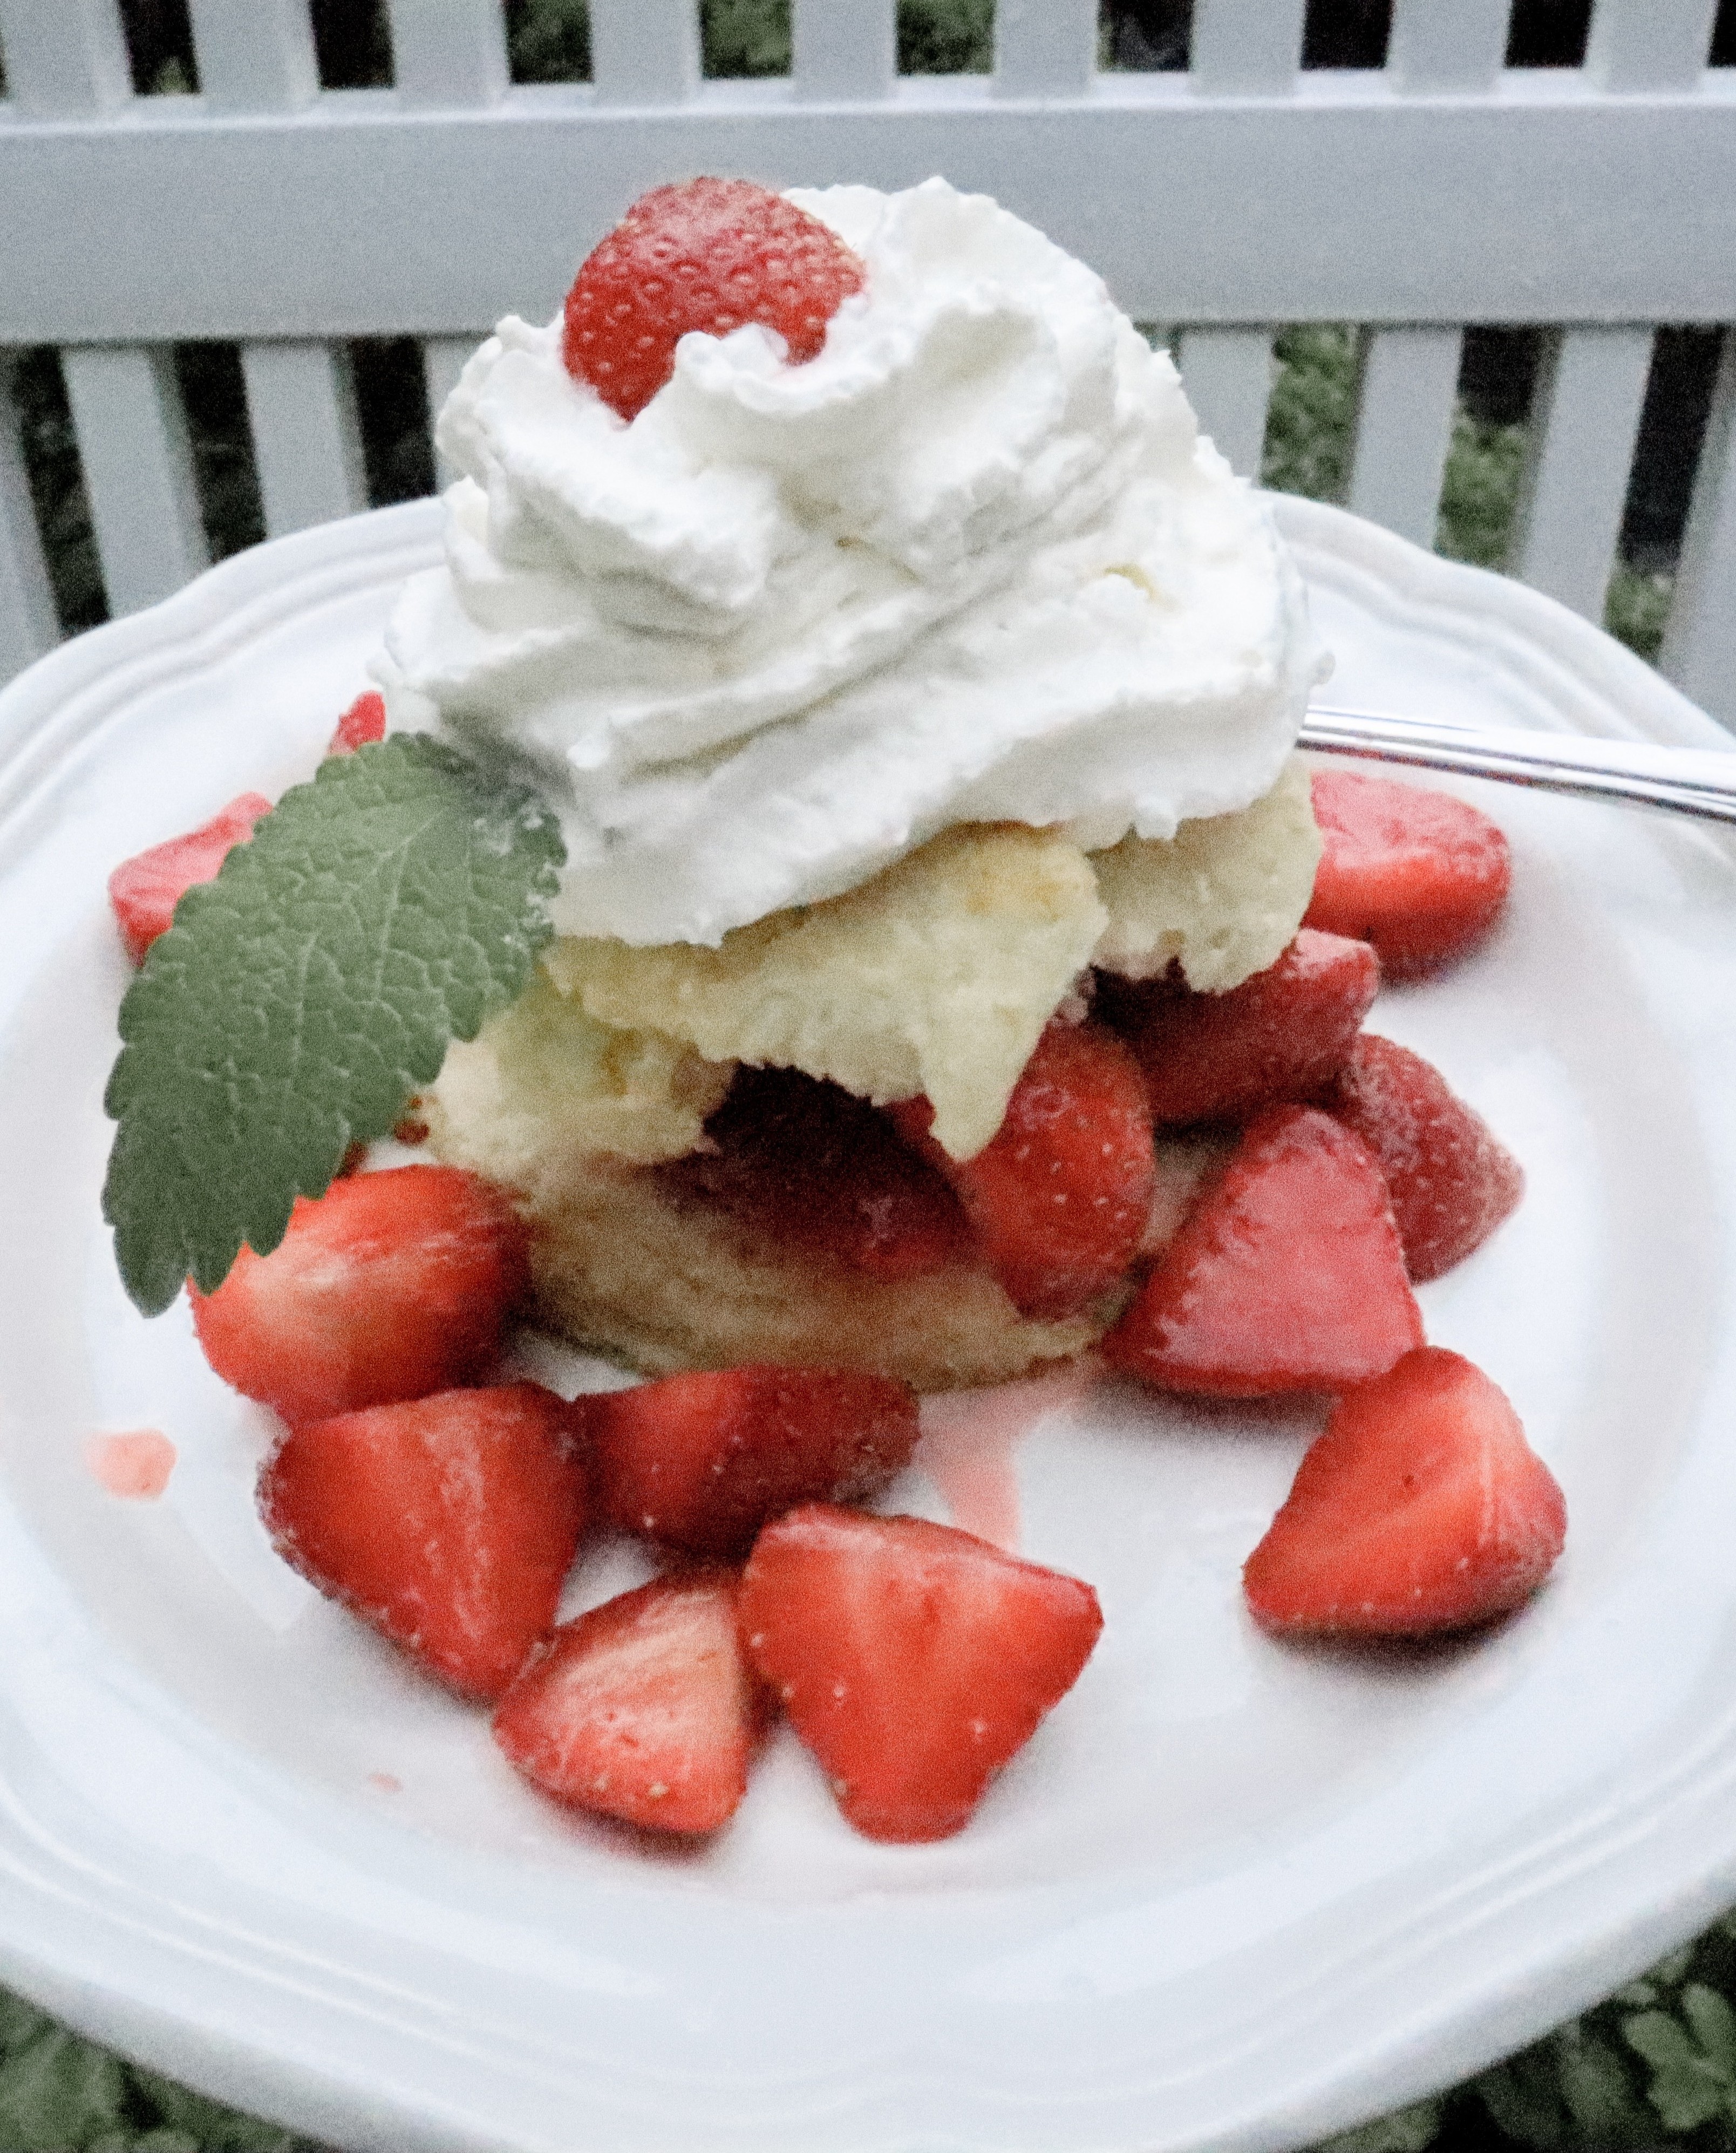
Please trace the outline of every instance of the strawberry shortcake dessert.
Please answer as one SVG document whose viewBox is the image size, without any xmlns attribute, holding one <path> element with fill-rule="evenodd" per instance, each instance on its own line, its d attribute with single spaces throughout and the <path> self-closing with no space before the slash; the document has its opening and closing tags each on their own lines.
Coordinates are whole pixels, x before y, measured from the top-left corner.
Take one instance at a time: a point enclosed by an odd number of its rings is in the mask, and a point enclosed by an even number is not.
<svg viewBox="0 0 1736 2153">
<path fill-rule="evenodd" d="M 874 1511 L 918 1451 L 920 1392 L 997 1383 L 1082 1354 L 1151 1389 L 1230 1400 L 1304 1393 L 1334 1402 L 1242 1581 L 1252 1618 L 1276 1636 L 1412 1636 L 1487 1622 L 1535 1592 L 1563 1545 L 1562 1495 L 1491 1377 L 1428 1340 L 1414 1287 L 1469 1255 L 1520 1200 L 1518 1164 L 1427 1061 L 1362 1028 L 1380 984 L 1464 957 L 1498 922 L 1509 873 L 1501 832 L 1463 802 L 1357 774 L 1306 769 L 1293 746 L 1322 657 L 1266 508 L 1200 435 L 1177 379 L 1077 261 L 992 202 L 934 181 L 899 195 L 703 180 L 654 191 L 587 260 L 554 323 L 505 321 L 471 359 L 438 425 L 451 465 L 444 561 L 402 591 L 369 691 L 344 715 L 317 777 L 272 807 L 258 795 L 116 870 L 110 895 L 138 976 L 123 1008 L 106 1207 L 128 1290 L 155 1314 L 186 1284 L 211 1367 L 279 1417 L 257 1503 L 277 1552 L 461 1698 L 489 1705 L 504 1756 L 554 1799 L 643 1828 L 702 1835 L 728 1822 L 770 1723 L 786 1718 L 856 1830 L 896 1843 L 954 1833 L 1085 1668 L 1103 1623 L 1092 1585 L 930 1519 Z M 505 1342 L 523 1315 L 651 1378 L 575 1400 L 501 1375 Z M 634 1535 L 664 1565 L 652 1581 L 561 1621 L 573 1560 L 598 1534 Z M 394 1123 L 415 1163 L 367 1156 Z"/>
<path fill-rule="evenodd" d="M 1215 995 L 1266 970 L 1291 944 L 1309 901 L 1320 845 L 1292 742 L 1321 661 L 1296 573 L 1260 501 L 1200 435 L 1168 355 L 1150 350 L 1091 272 L 995 203 L 934 181 L 891 196 L 855 186 L 774 196 L 744 183 L 704 181 L 648 196 L 583 267 L 561 318 L 539 328 L 509 318 L 471 359 L 439 421 L 440 448 L 462 475 L 447 496 L 446 562 L 409 583 L 390 620 L 380 670 L 392 727 L 426 727 L 528 776 L 558 811 L 567 853 L 550 944 L 530 990 L 473 1045 L 455 1047 L 424 1108 L 435 1153 L 514 1191 L 532 1221 L 536 1305 L 544 1321 L 651 1372 L 766 1356 L 864 1367 L 932 1389 L 1002 1380 L 1082 1350 L 1114 1319 L 1148 1226 L 1153 1186 L 1151 1128 L 1135 1056 L 1094 1004 L 1094 983 L 1167 980 Z"/>
</svg>

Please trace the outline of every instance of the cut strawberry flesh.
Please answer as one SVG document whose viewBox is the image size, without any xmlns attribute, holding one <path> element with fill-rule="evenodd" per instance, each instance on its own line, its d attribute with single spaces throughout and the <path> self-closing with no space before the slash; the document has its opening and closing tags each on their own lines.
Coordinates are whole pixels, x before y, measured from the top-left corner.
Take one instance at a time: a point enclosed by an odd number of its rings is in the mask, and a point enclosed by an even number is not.
<svg viewBox="0 0 1736 2153">
<path fill-rule="evenodd" d="M 1155 1173 L 1151 1122 L 1140 1072 L 1125 1044 L 1103 1025 L 1054 1021 L 1046 1027 L 1011 1094 L 1001 1125 L 988 1145 L 966 1162 L 952 1160 L 927 1136 L 933 1111 L 926 1098 L 903 1102 L 889 1110 L 899 1128 L 944 1172 L 959 1194 L 980 1255 L 1022 1314 L 1052 1319 L 1076 1313 L 1119 1280 L 1138 1251 L 1149 1212 Z"/>
<path fill-rule="evenodd" d="M 1198 992 L 1177 979 L 1137 984 L 1102 977 L 1097 1006 L 1129 1046 L 1141 1070 L 1153 1123 L 1160 1128 L 1240 1118 L 1271 1103 L 1312 1100 L 1342 1066 L 1379 985 L 1378 961 L 1368 943 L 1304 929 L 1271 966 L 1224 993 Z"/>
<path fill-rule="evenodd" d="M 797 1734 L 821 1764 L 845 1817 L 869 1838 L 920 1842 L 949 1836 L 965 1825 L 990 1781 L 1077 1678 L 1102 1627 L 1096 1593 L 1081 1581 L 1010 1556 L 970 1535 L 912 1517 L 878 1518 L 822 1504 L 794 1510 L 761 1532 L 745 1573 L 740 1612 L 748 1657 L 779 1697 Z"/>
<path fill-rule="evenodd" d="M 622 418 L 631 420 L 670 378 L 680 338 L 692 331 L 721 336 L 749 323 L 760 323 L 781 337 L 792 364 L 814 359 L 823 346 L 827 324 L 845 298 L 862 287 L 862 262 L 822 221 L 752 181 L 705 177 L 656 188 L 640 198 L 582 265 L 565 303 L 563 353 L 568 373 L 589 384 Z"/>
<path fill-rule="evenodd" d="M 1372 942 L 1388 979 L 1422 975 L 1470 951 L 1491 931 L 1506 902 L 1510 883 L 1510 855 L 1505 836 L 1489 817 L 1451 795 L 1350 771 L 1321 770 L 1311 779 L 1312 804 L 1324 847 L 1304 925 Z"/>
<path fill-rule="evenodd" d="M 904 1383 L 861 1372 L 757 1365 L 713 1372 L 685 1373 L 583 1401 L 607 1513 L 619 1527 L 695 1553 L 714 1555 L 745 1555 L 765 1521 L 804 1501 L 863 1502 L 879 1494 L 909 1462 L 919 1433 L 916 1397 Z"/>
<path fill-rule="evenodd" d="M 711 1833 L 728 1821 L 743 1795 L 752 1750 L 767 1715 L 767 1703 L 741 1653 L 736 1619 L 737 1572 L 700 1570 L 673 1575 L 618 1597 L 557 1629 L 501 1702 L 492 1724 L 496 1740 L 518 1770 L 544 1792 L 565 1804 L 659 1830 L 683 1834 Z"/>
<path fill-rule="evenodd" d="M 1515 1209 L 1525 1189 L 1522 1168 L 1479 1117 L 1453 1092 L 1438 1071 L 1421 1056 L 1381 1036 L 1362 1035 L 1325 1106 L 1367 1143 L 1385 1174 L 1410 1277 L 1419 1283 L 1440 1276 L 1477 1248 Z"/>
<path fill-rule="evenodd" d="M 323 1591 L 339 1600 L 435 1675 L 467 1696 L 490 1698 L 501 1692 L 555 1617 L 561 1591 L 587 1519 L 586 1480 L 563 1401 L 529 1384 L 483 1390 L 460 1390 L 305 1424 L 286 1432 L 265 1463 L 258 1486 L 259 1511 L 278 1554 Z"/>
<path fill-rule="evenodd" d="M 209 822 L 193 831 L 149 848 L 118 866 L 109 878 L 108 892 L 127 953 L 135 965 L 142 964 L 150 947 L 171 925 L 177 903 L 188 888 L 214 880 L 231 850 L 250 837 L 257 822 L 271 811 L 272 802 L 262 795 L 249 791 L 237 797 Z"/>
<path fill-rule="evenodd" d="M 1166 1389 L 1232 1397 L 1301 1391 L 1338 1392 L 1382 1373 L 1424 1340 L 1420 1314 L 1408 1281 L 1383 1177 L 1365 1144 L 1326 1114 L 1304 1107 L 1272 1107 L 1250 1124 L 1221 1176 L 1203 1192 L 1137 1298 L 1102 1343 L 1111 1366 Z"/>
<path fill-rule="evenodd" d="M 813 1256 L 888 1281 L 922 1275 L 970 1257 L 970 1234 L 957 1199 L 941 1174 L 904 1141 L 886 1115 L 836 1086 L 792 1070 L 743 1068 L 738 1071 L 728 1097 L 707 1122 L 708 1148 L 664 1170 L 666 1185 Z"/>
<path fill-rule="evenodd" d="M 1460 1629 L 1515 1608 L 1531 1595 L 1548 1574 L 1565 1544 L 1565 1505 L 1558 1484 L 1530 1446 L 1509 1402 L 1488 1377 L 1459 1354 L 1426 1347 L 1403 1356 L 1387 1374 L 1341 1398 L 1302 1462 L 1289 1498 L 1244 1570 L 1250 1609 L 1266 1627 L 1304 1634 L 1405 1635 Z"/>
<path fill-rule="evenodd" d="M 328 756 L 347 754 L 384 738 L 386 726 L 386 710 L 384 698 L 377 690 L 362 693 L 343 714 L 327 749 Z"/>
<path fill-rule="evenodd" d="M 244 1248 L 224 1283 L 210 1296 L 190 1288 L 197 1334 L 212 1368 L 229 1383 L 293 1421 L 314 1420 L 446 1389 L 483 1377 L 498 1356 L 505 1321 L 529 1285 L 526 1229 L 501 1190 L 454 1167 L 415 1165 L 338 1180 L 320 1199 L 298 1199 L 284 1241 L 267 1258 Z"/>
</svg>

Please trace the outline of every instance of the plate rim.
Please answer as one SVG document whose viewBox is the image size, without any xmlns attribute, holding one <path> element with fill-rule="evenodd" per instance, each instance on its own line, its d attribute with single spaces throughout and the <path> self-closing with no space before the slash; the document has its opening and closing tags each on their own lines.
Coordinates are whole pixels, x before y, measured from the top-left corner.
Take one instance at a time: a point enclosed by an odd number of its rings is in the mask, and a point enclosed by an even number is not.
<svg viewBox="0 0 1736 2153">
<path fill-rule="evenodd" d="M 356 567 L 384 583 L 439 557 L 440 503 L 428 500 L 378 512 L 260 546 L 211 570 L 165 603 L 61 645 L 0 691 L 0 827 L 32 794 L 38 773 L 107 720 L 156 672 L 212 659 L 328 589 L 352 588 Z M 1729 747 L 1730 735 L 1637 658 L 1565 608 L 1509 579 L 1434 556 L 1335 506 L 1272 496 L 1274 517 L 1306 565 L 1387 593 L 1387 611 L 1462 609 L 1545 664 L 1538 684 L 1544 702 L 1555 690 L 1587 730 Z M 357 2137 L 360 2084 L 310 2069 L 307 2057 L 255 2049 L 155 2009 L 140 1978 L 107 1988 L 74 1969 L 75 1952 L 24 1953 L 12 1932 L 0 1947 L 7 1977 L 96 2038 L 126 2049 L 150 2049 L 157 2067 L 257 2111 L 268 2079 L 297 2129 L 350 2134 L 354 2144 L 531 2146 L 540 2140 L 478 2138 L 429 2110 L 392 2110 L 385 2137 Z M 1229 2135 L 1198 2144 L 1275 2145 L 1270 2128 L 1317 2133 L 1394 2102 L 1380 2088 L 1396 2084 L 1411 2098 L 1441 2073 L 1420 2058 L 1443 2053 L 1426 2029 L 1347 2079 L 1341 2069 L 1327 2084 L 1294 2089 L 1285 2107 L 1232 2124 Z M 1732 1830 L 1716 1867 L 1677 1892 L 1650 1925 L 1629 1923 L 1621 1933 L 1621 1966 L 1630 1972 L 1736 1892 L 1736 1830 Z M 1589 1944 L 1576 1965 L 1556 1967 L 1554 1996 L 1601 1991 L 1602 1957 Z M 1520 2017 L 1535 2032 L 1565 2015 L 1557 2001 Z M 0 1845 L 0 1869 L 21 1883 L 11 1849 Z M 246 2064 L 249 2089 L 237 2090 L 237 2064 Z M 176 1947 L 161 1931 L 152 1940 L 160 1951 Z M 0 1813 L 10 1791 L 0 1780 Z"/>
</svg>

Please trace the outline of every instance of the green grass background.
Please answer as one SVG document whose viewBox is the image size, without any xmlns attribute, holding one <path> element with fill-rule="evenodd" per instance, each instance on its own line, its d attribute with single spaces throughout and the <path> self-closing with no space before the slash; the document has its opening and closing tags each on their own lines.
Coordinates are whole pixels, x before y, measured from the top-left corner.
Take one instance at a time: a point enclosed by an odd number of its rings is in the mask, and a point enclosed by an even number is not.
<svg viewBox="0 0 1736 2153">
<path fill-rule="evenodd" d="M 1335 2153 L 1465 2153 L 1520 2146 L 1536 2153 L 1632 2153 L 1661 2146 L 1736 2153 L 1736 1921 L 1720 1923 L 1598 2008 L 1476 2079 L 1332 2141 Z M 200 2098 L 77 2037 L 24 2001 L 0 1991 L 0 2149 L 14 2153 L 310 2153 L 308 2141 Z M 1357 340 L 1348 327 L 1309 325 L 1280 335 L 1262 474 L 1266 485 L 1322 500 L 1341 500 L 1347 481 L 1357 392 Z M 24 354 L 14 375 L 28 461 L 63 622 L 70 629 L 93 624 L 106 613 L 69 415 L 53 354 Z M 236 357 L 223 347 L 185 346 L 178 354 L 212 555 L 221 558 L 262 536 Z M 1490 423 L 1460 409 L 1448 461 L 1435 544 L 1443 555 L 1498 569 L 1505 565 L 1526 450 L 1525 426 Z M 369 496 L 377 504 L 428 491 L 432 476 L 415 347 L 360 344 L 353 352 L 368 444 Z M 993 0 L 900 0 L 899 61 L 904 72 L 985 71 L 990 65 Z M 780 74 L 789 66 L 788 0 L 704 0 L 705 71 L 718 76 Z M 507 0 L 513 73 L 518 81 L 582 79 L 589 74 L 588 23 L 582 0 Z M 390 80 L 389 42 L 382 11 L 362 0 L 326 0 L 315 10 L 328 86 L 364 86 Z M 1668 611 L 1669 572 L 1621 562 L 1611 583 L 1606 624 L 1642 656 L 1654 656 Z M 190 42 L 151 60 L 140 89 L 169 95 L 194 88 Z"/>
</svg>

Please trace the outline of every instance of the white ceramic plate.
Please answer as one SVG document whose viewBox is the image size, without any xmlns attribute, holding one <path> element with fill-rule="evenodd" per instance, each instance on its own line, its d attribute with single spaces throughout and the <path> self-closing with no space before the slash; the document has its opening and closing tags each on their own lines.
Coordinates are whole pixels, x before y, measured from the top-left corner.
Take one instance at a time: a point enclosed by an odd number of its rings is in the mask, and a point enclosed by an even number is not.
<svg viewBox="0 0 1736 2153">
<path fill-rule="evenodd" d="M 360 674 L 396 582 L 435 553 L 438 509 L 420 503 L 265 547 L 46 660 L 0 698 L 0 1125 L 7 1130 L 0 1285 L 0 1972 L 89 2031 L 212 2092 L 348 2146 L 603 2153 L 1110 2153 L 1296 2145 L 1462 2074 L 1593 1999 L 1736 1896 L 1736 873 L 1728 840 L 1698 827 L 1508 791 L 1491 798 L 1518 857 L 1512 915 L 1491 948 L 1447 980 L 1383 996 L 1372 1022 L 1433 1056 L 1525 1159 L 1528 1202 L 1488 1249 L 1422 1294 L 1431 1337 L 1469 1353 L 1508 1388 L 1569 1495 L 1570 1550 L 1546 1594 L 1501 1632 L 1444 1650 L 1353 1656 L 1280 1648 L 1242 1615 L 1237 1571 L 1283 1494 L 1313 1423 L 1291 1411 L 1204 1411 L 1117 1388 L 1038 1392 L 1016 1448 L 985 1418 L 951 1438 L 955 1499 L 980 1439 L 978 1501 L 1016 1492 L 1025 1551 L 1097 1584 L 1108 1629 L 1082 1682 L 954 1842 L 900 1850 L 854 1839 L 791 1739 L 774 1743 L 734 1828 L 707 1852 L 655 1854 L 540 1803 L 491 1751 L 482 1717 L 446 1700 L 275 1562 L 253 1518 L 250 1485 L 267 1427 L 203 1368 L 182 1311 L 147 1325 L 124 1301 L 97 1211 L 107 1132 L 99 1104 L 125 973 L 102 898 L 111 863 L 253 786 L 270 791 L 304 774 Z M 1535 594 L 1428 557 L 1333 510 L 1281 501 L 1349 700 L 1698 744 L 1723 738 L 1638 662 Z M 163 1429 L 180 1460 L 160 1501 L 120 1500 L 89 1469 L 94 1433 Z M 588 1561 L 574 1591 L 589 1601 L 631 1579 L 619 1552 Z M 948 1515 L 935 1479 L 913 1473 L 895 1502 Z"/>
</svg>

